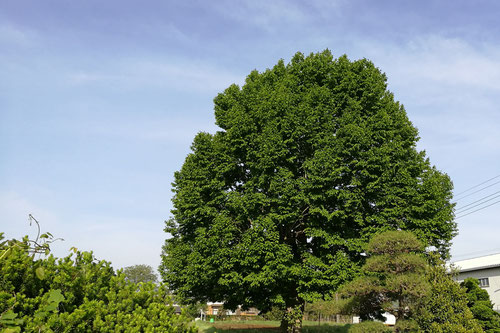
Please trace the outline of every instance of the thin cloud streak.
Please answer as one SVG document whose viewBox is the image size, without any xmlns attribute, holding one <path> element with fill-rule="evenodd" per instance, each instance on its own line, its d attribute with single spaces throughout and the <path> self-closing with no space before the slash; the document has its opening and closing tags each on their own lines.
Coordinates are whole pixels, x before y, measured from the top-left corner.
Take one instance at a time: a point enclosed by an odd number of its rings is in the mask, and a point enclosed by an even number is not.
<svg viewBox="0 0 500 333">
<path fill-rule="evenodd" d="M 366 41 L 361 43 L 360 48 L 368 51 L 369 57 L 384 71 L 388 71 L 390 79 L 400 85 L 413 86 L 416 81 L 431 82 L 448 87 L 454 87 L 491 90 L 496 92 L 500 90 L 500 47 L 491 44 L 473 45 L 464 40 L 457 38 L 447 38 L 440 36 L 433 35 L 416 38 L 403 45 L 381 45 Z"/>
<path fill-rule="evenodd" d="M 0 24 L 0 45 L 3 45 L 5 47 L 32 47 L 37 45 L 37 39 L 36 34 L 32 31 L 28 29 L 9 24 Z"/>
<path fill-rule="evenodd" d="M 71 73 L 67 76 L 68 83 L 78 86 L 81 85 L 90 85 L 97 84 L 119 86 L 128 89 L 151 87 L 169 88 L 177 90 L 196 92 L 212 92 L 224 89 L 233 83 L 243 83 L 245 75 L 240 74 L 236 74 L 221 68 L 217 68 L 210 65 L 200 64 L 195 64 L 187 62 L 159 62 L 152 60 L 123 60 L 120 65 L 105 69 L 95 70 L 84 70 Z"/>
</svg>

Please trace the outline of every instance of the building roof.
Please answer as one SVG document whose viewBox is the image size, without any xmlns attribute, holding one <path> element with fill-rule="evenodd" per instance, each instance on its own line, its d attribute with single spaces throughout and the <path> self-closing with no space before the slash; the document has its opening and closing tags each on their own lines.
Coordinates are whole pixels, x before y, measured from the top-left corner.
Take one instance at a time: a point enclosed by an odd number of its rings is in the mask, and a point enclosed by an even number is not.
<svg viewBox="0 0 500 333">
<path fill-rule="evenodd" d="M 500 267 L 500 253 L 496 253 L 498 254 L 493 254 L 464 260 L 456 261 L 452 263 L 460 272 L 464 272 L 477 270 L 498 267 Z"/>
</svg>

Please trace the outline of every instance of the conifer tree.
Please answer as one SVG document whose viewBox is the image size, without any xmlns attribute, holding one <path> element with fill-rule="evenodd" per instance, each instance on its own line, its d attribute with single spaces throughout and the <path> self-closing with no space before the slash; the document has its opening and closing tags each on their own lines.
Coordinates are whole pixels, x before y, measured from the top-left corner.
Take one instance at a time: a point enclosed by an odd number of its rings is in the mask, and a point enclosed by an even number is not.
<svg viewBox="0 0 500 333">
<path fill-rule="evenodd" d="M 382 314 L 386 312 L 393 314 L 396 318 L 396 322 L 411 319 L 421 299 L 427 297 L 430 287 L 425 275 L 427 263 L 423 255 L 424 246 L 411 232 L 399 231 L 389 231 L 374 236 L 368 244 L 367 251 L 368 258 L 362 269 L 362 274 L 344 287 L 343 292 L 352 297 L 351 304 L 354 312 L 360 315 L 361 319 L 367 320 L 372 319 L 383 319 Z"/>
</svg>

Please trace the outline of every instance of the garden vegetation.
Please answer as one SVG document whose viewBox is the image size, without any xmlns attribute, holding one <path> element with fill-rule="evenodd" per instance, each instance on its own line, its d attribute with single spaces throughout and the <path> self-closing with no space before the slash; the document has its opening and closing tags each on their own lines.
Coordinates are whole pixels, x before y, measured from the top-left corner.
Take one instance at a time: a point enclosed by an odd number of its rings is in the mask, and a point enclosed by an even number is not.
<svg viewBox="0 0 500 333">
<path fill-rule="evenodd" d="M 184 316 L 175 315 L 166 287 L 162 284 L 157 285 L 151 282 L 137 284 L 128 281 L 121 271 L 116 272 L 107 261 L 97 260 L 91 252 L 81 252 L 74 249 L 74 253 L 64 258 L 57 259 L 51 255 L 45 256 L 49 249 L 47 244 L 34 243 L 26 237 L 22 240 L 4 240 L 0 232 L 0 329 L 2 333 L 23 332 L 197 332 Z M 49 239 L 51 234 L 41 234 L 42 239 Z"/>
</svg>

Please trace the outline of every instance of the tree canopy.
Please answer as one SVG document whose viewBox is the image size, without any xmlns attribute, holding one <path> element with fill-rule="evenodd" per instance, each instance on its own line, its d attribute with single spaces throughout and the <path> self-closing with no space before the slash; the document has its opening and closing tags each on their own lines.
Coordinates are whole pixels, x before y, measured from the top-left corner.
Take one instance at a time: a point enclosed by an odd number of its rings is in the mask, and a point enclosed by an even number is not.
<svg viewBox="0 0 500 333">
<path fill-rule="evenodd" d="M 323 297 L 354 277 L 362 262 L 367 242 L 372 235 L 383 230 L 411 230 L 428 246 L 434 246 L 445 256 L 456 230 L 453 220 L 452 184 L 449 178 L 431 165 L 424 152 L 417 151 L 418 131 L 409 120 L 403 107 L 387 89 L 386 76 L 367 59 L 351 61 L 345 56 L 334 59 L 329 50 L 307 56 L 297 52 L 288 65 L 282 59 L 272 68 L 263 72 L 251 71 L 242 87 L 232 85 L 214 99 L 216 124 L 221 128 L 214 134 L 201 132 L 197 134 L 181 170 L 175 173 L 172 217 L 164 230 L 171 235 L 165 242 L 160 270 L 162 277 L 178 295 L 193 301 L 224 301 L 227 307 L 255 306 L 264 311 L 275 305 L 289 309 L 300 308 L 304 302 Z"/>
<path fill-rule="evenodd" d="M 138 265 L 128 266 L 123 269 L 123 273 L 125 276 L 126 280 L 135 283 L 144 282 L 142 283 L 149 282 L 157 282 L 157 277 L 152 267 L 148 265 L 140 264 Z"/>
</svg>

